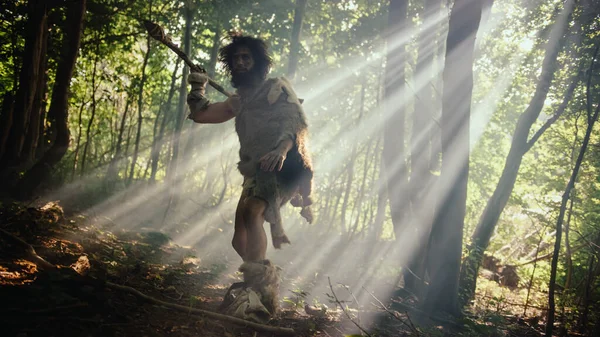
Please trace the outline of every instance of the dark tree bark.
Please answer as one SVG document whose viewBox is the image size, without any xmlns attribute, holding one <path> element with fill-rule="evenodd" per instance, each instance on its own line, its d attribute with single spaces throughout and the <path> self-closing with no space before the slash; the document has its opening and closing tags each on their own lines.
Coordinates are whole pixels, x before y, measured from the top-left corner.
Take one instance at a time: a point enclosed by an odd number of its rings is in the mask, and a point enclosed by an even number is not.
<svg viewBox="0 0 600 337">
<path fill-rule="evenodd" d="M 384 125 L 384 144 L 383 148 L 384 164 L 387 175 L 387 182 L 392 220 L 397 241 L 402 233 L 404 216 L 408 207 L 407 200 L 404 191 L 408 181 L 405 157 L 405 125 L 406 121 L 405 110 L 405 97 L 404 92 L 406 76 L 405 71 L 407 39 L 402 37 L 406 35 L 408 0 L 391 0 L 389 5 L 388 28 L 386 33 L 387 59 L 384 83 L 384 104 L 385 108 Z"/>
<path fill-rule="evenodd" d="M 38 186 L 49 177 L 51 170 L 62 158 L 68 149 L 69 143 L 68 114 L 68 96 L 70 84 L 78 53 L 83 27 L 86 5 L 86 0 L 79 0 L 72 4 L 67 9 L 67 14 L 62 45 L 61 57 L 57 68 L 55 81 L 52 93 L 52 98 L 49 111 L 49 115 L 53 116 L 53 122 L 56 127 L 56 137 L 54 143 L 42 157 L 24 176 L 18 183 L 15 193 L 18 198 L 25 199 L 31 197 Z"/>
<path fill-rule="evenodd" d="M 39 139 L 43 137 L 39 131 L 44 129 L 39 127 L 42 121 L 43 112 L 45 108 L 46 99 L 47 77 L 47 60 L 48 28 L 47 22 L 44 22 L 42 41 L 41 53 L 39 65 L 37 86 L 35 90 L 35 94 L 31 110 L 29 124 L 27 130 L 27 134 L 22 151 L 22 161 L 29 163 L 35 162 L 38 143 L 39 143 Z"/>
<path fill-rule="evenodd" d="M 458 299 L 458 287 L 462 248 L 462 236 L 466 209 L 467 187 L 469 168 L 469 124 L 473 82 L 473 69 L 475 39 L 479 26 L 483 7 L 479 0 L 456 0 L 450 14 L 445 64 L 443 75 L 444 84 L 441 122 L 442 152 L 442 164 L 440 178 L 440 205 L 433 224 L 429 242 L 428 269 L 431 280 L 424 303 L 424 308 L 429 311 L 441 311 L 456 315 L 460 314 Z"/>
<path fill-rule="evenodd" d="M 9 90 L 3 95 L 2 105 L 2 109 L 0 112 L 0 159 L 5 152 L 5 148 L 12 124 L 13 120 L 14 102 L 14 96 Z"/>
<path fill-rule="evenodd" d="M 489 244 L 490 239 L 501 213 L 506 205 L 512 192 L 523 157 L 539 137 L 535 137 L 528 141 L 530 130 L 541 112 L 557 67 L 557 57 L 562 45 L 563 36 L 568 24 L 568 19 L 574 7 L 574 0 L 567 0 L 563 10 L 559 16 L 547 43 L 540 77 L 533 97 L 528 107 L 523 114 L 519 117 L 510 148 L 501 177 L 480 218 L 478 224 L 472 237 L 471 244 L 468 249 L 469 253 L 463 264 L 461 275 L 461 285 L 463 297 L 463 304 L 468 303 L 473 297 L 475 292 L 477 274 L 482 260 L 483 254 Z M 569 90 L 565 96 L 570 97 Z"/>
<path fill-rule="evenodd" d="M 4 168 L 20 165 L 23 161 L 21 154 L 30 119 L 31 111 L 36 94 L 36 90 L 39 86 L 38 82 L 40 79 L 40 64 L 44 58 L 42 51 L 44 44 L 43 39 L 47 36 L 46 32 L 47 28 L 47 3 L 43 0 L 30 0 L 28 3 L 28 18 L 25 35 L 25 44 L 21 69 L 19 76 L 19 84 L 14 99 L 15 99 L 12 119 L 6 143 L 3 147 L 5 153 L 0 153 L 0 168 Z"/>
<path fill-rule="evenodd" d="M 47 113 L 48 87 L 48 82 L 46 77 L 43 99 L 40 110 L 40 118 L 38 135 L 38 142 L 35 148 L 36 153 L 34 155 L 36 159 L 40 157 L 44 152 L 47 148 L 46 139 L 46 121 Z"/>
<path fill-rule="evenodd" d="M 290 53 L 287 73 L 287 77 L 291 80 L 295 78 L 299 56 L 300 46 L 300 38 L 303 22 L 304 15 L 306 10 L 307 0 L 296 0 L 296 6 L 294 16 L 294 20 L 292 30 L 290 49 Z"/>
<path fill-rule="evenodd" d="M 579 332 L 583 334 L 588 330 L 588 326 L 590 309 L 590 303 L 592 300 L 593 287 L 595 275 L 595 270 L 594 266 L 596 258 L 596 254 L 590 254 L 589 259 L 586 278 L 584 286 L 582 303 L 581 304 L 580 309 L 582 313 L 579 319 Z M 598 234 L 595 241 L 595 245 L 600 245 L 600 234 Z M 598 326 L 595 327 L 598 329 Z M 591 336 L 592 334 L 588 334 Z"/>
<path fill-rule="evenodd" d="M 556 279 L 561 243 L 563 223 L 571 191 L 574 187 L 579 171 L 585 155 L 596 120 L 597 121 L 600 110 L 600 102 L 598 102 L 595 111 L 592 112 L 591 95 L 590 91 L 591 89 L 592 75 L 594 72 L 594 63 L 600 47 L 600 43 L 596 48 L 595 52 L 592 58 L 592 64 L 589 71 L 589 77 L 587 89 L 587 120 L 588 126 L 574 167 L 571 176 L 563 194 L 556 224 L 556 233 L 555 242 L 551 265 L 551 269 L 548 294 L 548 309 L 545 332 L 547 336 L 552 336 L 555 314 L 555 301 L 554 296 L 556 285 Z"/>
</svg>

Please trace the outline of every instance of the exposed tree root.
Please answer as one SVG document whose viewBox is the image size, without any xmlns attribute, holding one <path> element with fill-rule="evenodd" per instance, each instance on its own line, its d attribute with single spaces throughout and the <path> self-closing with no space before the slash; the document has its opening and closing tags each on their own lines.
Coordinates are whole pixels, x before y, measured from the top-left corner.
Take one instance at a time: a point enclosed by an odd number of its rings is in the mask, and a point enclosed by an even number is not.
<svg viewBox="0 0 600 337">
<path fill-rule="evenodd" d="M 200 315 L 218 320 L 230 322 L 242 326 L 252 328 L 256 330 L 269 332 L 282 335 L 294 335 L 295 331 L 290 328 L 278 327 L 256 323 L 238 318 L 200 309 L 192 308 L 176 304 L 163 301 L 147 295 L 131 287 L 120 285 L 107 281 L 103 284 L 108 288 L 126 292 L 146 301 L 179 311 Z M 63 269 L 47 261 L 38 255 L 32 246 L 6 230 L 0 229 L 0 236 L 11 246 L 18 249 L 9 249 L 16 254 L 19 249 L 24 256 L 24 257 L 37 265 L 41 269 L 45 271 L 57 271 Z M 75 276 L 80 274 L 73 273 Z"/>
</svg>

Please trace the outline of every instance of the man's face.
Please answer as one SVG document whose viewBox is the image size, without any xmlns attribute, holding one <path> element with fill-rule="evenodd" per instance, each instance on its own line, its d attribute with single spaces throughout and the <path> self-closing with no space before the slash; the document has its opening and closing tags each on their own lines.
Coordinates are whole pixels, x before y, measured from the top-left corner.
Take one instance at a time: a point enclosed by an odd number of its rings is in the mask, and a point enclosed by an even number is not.
<svg viewBox="0 0 600 337">
<path fill-rule="evenodd" d="M 245 73 L 251 71 L 254 65 L 254 61 L 251 52 L 249 48 L 244 46 L 240 46 L 233 54 L 233 72 L 238 74 Z"/>
</svg>

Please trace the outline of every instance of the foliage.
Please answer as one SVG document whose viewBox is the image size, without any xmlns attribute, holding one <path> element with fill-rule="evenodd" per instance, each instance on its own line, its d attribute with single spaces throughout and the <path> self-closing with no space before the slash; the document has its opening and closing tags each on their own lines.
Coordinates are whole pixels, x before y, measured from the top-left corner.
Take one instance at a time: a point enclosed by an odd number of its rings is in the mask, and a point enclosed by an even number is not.
<svg viewBox="0 0 600 337">
<path fill-rule="evenodd" d="M 142 83 L 142 62 L 147 49 L 145 32 L 139 20 L 148 18 L 159 23 L 177 44 L 183 40 L 185 7 L 192 6 L 193 14 L 191 59 L 207 67 L 211 62 L 212 49 L 227 42 L 226 31 L 239 30 L 268 40 L 275 64 L 270 76 L 283 76 L 287 67 L 295 1 L 208 0 L 170 1 L 89 0 L 81 49 L 69 95 L 69 128 L 71 136 L 70 150 L 53 172 L 53 179 L 47 189 L 51 196 L 78 210 L 116 209 L 124 203 L 141 207 L 134 217 L 138 224 L 162 225 L 170 165 L 182 66 L 174 75 L 176 56 L 156 41 L 151 41 L 141 108 L 136 97 Z M 381 125 L 386 122 L 381 102 L 387 20 L 387 1 L 366 0 L 308 1 L 302 32 L 297 79 L 294 84 L 308 116 L 317 175 L 314 183 L 316 225 L 301 227 L 314 233 L 338 233 L 349 239 L 363 239 L 378 235 L 377 240 L 388 241 L 394 237 L 388 208 L 383 210 L 383 229 L 376 228 L 381 187 Z M 477 39 L 471 133 L 472 137 L 465 234 L 466 244 L 500 176 L 517 121 L 531 99 L 542 62 L 544 44 L 556 16 L 558 1 L 497 0 Z M 530 263 L 535 258 L 549 253 L 554 239 L 552 226 L 585 129 L 586 89 L 579 85 L 563 117 L 553 124 L 525 157 L 511 198 L 499 221 L 487 252 L 506 264 L 517 265 L 522 287 L 514 292 L 495 287 L 495 283 L 479 278 L 478 297 L 471 309 L 504 312 L 506 301 L 524 304 L 529 286 L 534 291 L 528 305 L 544 306 L 542 295 L 547 289 L 549 266 L 546 260 Z M 184 158 L 183 209 L 168 225 L 190 223 L 205 216 L 210 223 L 231 224 L 241 181 L 234 169 L 238 153 L 232 124 L 200 126 L 185 121 L 180 156 Z M 569 213 L 570 256 L 562 255 L 558 283 L 564 287 L 569 273 L 571 286 L 559 296 L 571 322 L 583 312 L 584 287 L 589 283 L 589 308 L 597 305 L 600 293 L 598 274 L 590 273 L 589 266 L 596 266 L 600 233 L 600 140 L 595 133 L 575 188 Z M 534 125 L 540 127 L 561 104 L 566 87 L 579 62 L 589 67 L 590 55 L 599 38 L 598 0 L 589 0 L 587 7 L 575 13 L 569 43 L 559 56 L 560 67 L 539 120 Z M 25 38 L 26 1 L 3 0 L 0 5 L 0 96 L 16 90 Z M 410 2 L 410 41 L 408 45 L 407 82 L 415 89 L 418 34 L 413 34 L 423 27 L 424 0 Z M 57 6 L 49 12 L 48 91 L 54 80 L 65 10 Z M 135 143 L 138 107 L 142 115 L 140 150 L 132 181 L 127 180 Z M 164 132 L 159 153 L 156 184 L 150 182 L 152 145 L 157 140 L 164 119 Z M 105 180 L 112 161 L 117 166 L 117 181 L 111 186 Z M 221 66 L 217 65 L 214 79 L 231 89 Z M 406 105 L 409 119 L 416 113 L 411 91 Z M 467 325 L 475 333 L 491 333 L 482 325 Z M 297 306 L 306 300 L 298 294 L 287 300 Z M 598 83 L 594 84 L 591 101 L 598 105 Z M 51 122 L 46 120 L 46 144 L 51 141 Z M 213 102 L 224 98 L 211 89 L 208 96 Z M 170 239 L 156 234 L 157 246 Z M 491 325 L 500 316 L 484 316 Z M 116 158 L 116 147 L 121 147 L 122 157 Z M 387 265 L 383 273 L 398 271 Z M 407 134 L 417 132 L 407 123 Z M 118 140 L 123 120 L 123 140 Z M 292 210 L 283 213 L 292 219 Z M 342 203 L 347 192 L 348 205 Z"/>
</svg>

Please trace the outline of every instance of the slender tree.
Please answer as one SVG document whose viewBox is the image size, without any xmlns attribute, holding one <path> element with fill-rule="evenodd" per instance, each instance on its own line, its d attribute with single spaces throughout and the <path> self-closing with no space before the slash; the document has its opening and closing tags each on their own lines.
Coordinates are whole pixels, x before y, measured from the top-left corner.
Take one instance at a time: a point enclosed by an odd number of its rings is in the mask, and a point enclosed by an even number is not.
<svg viewBox="0 0 600 337">
<path fill-rule="evenodd" d="M 404 95 L 405 81 L 406 45 L 408 41 L 406 36 L 408 0 L 391 0 L 389 5 L 388 26 L 386 33 L 387 59 L 384 83 L 384 105 L 386 113 L 384 124 L 384 145 L 383 149 L 384 163 L 387 175 L 387 184 L 392 220 L 397 239 L 401 236 L 403 219 L 407 207 L 407 203 L 403 189 L 407 184 L 407 174 L 405 158 L 405 125 L 406 121 Z"/>
<path fill-rule="evenodd" d="M 157 172 L 158 168 L 159 157 L 161 152 L 164 141 L 164 136 L 166 127 L 169 120 L 170 120 L 172 100 L 175 92 L 176 86 L 177 73 L 179 72 L 179 66 L 181 63 L 180 59 L 178 59 L 171 77 L 171 82 L 167 100 L 166 103 L 161 107 L 164 111 L 163 117 L 159 129 L 158 136 L 156 140 L 152 145 L 151 160 L 152 160 L 151 167 L 150 182 L 151 184 L 155 182 Z"/>
<path fill-rule="evenodd" d="M 443 75 L 443 99 L 441 123 L 442 151 L 442 164 L 440 178 L 440 206 L 433 223 L 430 239 L 428 259 L 428 268 L 431 280 L 425 300 L 424 306 L 428 311 L 438 310 L 459 315 L 458 288 L 462 247 L 462 236 L 466 211 L 467 185 L 469 170 L 469 124 L 473 82 L 473 68 L 475 39 L 479 26 L 483 7 L 479 0 L 457 0 L 452 8 L 449 23 L 445 64 Z"/>
<path fill-rule="evenodd" d="M 598 43 L 593 56 L 591 64 L 588 74 L 589 74 L 587 86 L 587 129 L 582 143 L 579 152 L 576 162 L 562 197 L 556 224 L 556 233 L 554 249 L 552 257 L 550 277 L 548 291 L 548 308 L 545 332 L 547 336 L 552 336 L 555 314 L 555 293 L 558 262 L 560 252 L 563 224 L 568 202 L 570 198 L 570 194 L 573 189 L 590 140 L 591 135 L 596 121 L 597 121 L 600 110 L 600 102 L 598 102 L 595 111 L 593 111 L 591 94 L 592 86 L 592 75 L 594 72 L 594 65 L 600 46 Z"/>
<path fill-rule="evenodd" d="M 569 18 L 574 6 L 574 0 L 567 0 L 552 29 L 546 48 L 541 74 L 538 81 L 534 95 L 528 107 L 519 118 L 513 136 L 510 150 L 505 162 L 504 168 L 496 188 L 488 201 L 471 238 L 471 243 L 468 250 L 468 255 L 463 264 L 461 275 L 461 286 L 463 290 L 463 304 L 468 303 L 475 293 L 477 273 L 483 257 L 483 253 L 488 246 L 490 239 L 501 213 L 506 205 L 514 187 L 519 169 L 524 155 L 538 139 L 541 133 L 535 135 L 529 140 L 530 130 L 537 119 L 543 107 L 557 67 L 557 57 L 563 43 L 563 36 L 568 24 Z"/>
<path fill-rule="evenodd" d="M 81 162 L 81 168 L 80 172 L 82 177 L 85 173 L 85 167 L 88 151 L 91 141 L 92 127 L 95 119 L 97 108 L 97 104 L 96 93 L 99 86 L 99 82 L 97 85 L 97 67 L 99 62 L 100 52 L 100 44 L 97 44 L 95 51 L 95 54 L 91 79 L 92 90 L 91 97 L 91 111 L 86 130 L 86 135 Z"/>
<path fill-rule="evenodd" d="M 20 198 L 27 198 L 31 197 L 35 189 L 44 181 L 49 177 L 50 171 L 56 163 L 61 160 L 68 148 L 70 140 L 70 135 L 68 127 L 68 97 L 69 89 L 78 54 L 83 27 L 84 19 L 86 8 L 86 0 L 79 0 L 68 5 L 61 54 L 60 61 L 57 67 L 55 81 L 52 93 L 52 98 L 48 114 L 51 117 L 56 129 L 56 137 L 54 143 L 35 165 L 29 170 L 19 182 L 15 191 L 16 196 Z"/>
<path fill-rule="evenodd" d="M 287 72 L 287 76 L 291 81 L 295 78 L 297 66 L 299 58 L 299 53 L 301 45 L 300 42 L 300 38 L 304 17 L 305 9 L 306 11 L 307 0 L 296 0 L 296 6 L 294 14 L 294 20 L 292 30 L 289 60 Z"/>
<path fill-rule="evenodd" d="M 415 107 L 412 119 L 410 166 L 409 194 L 412 213 L 410 221 L 411 225 L 406 234 L 412 236 L 417 243 L 417 250 L 411 257 L 403 274 L 406 289 L 415 294 L 421 294 L 422 281 L 425 276 L 425 254 L 427 250 L 427 239 L 433 219 L 436 205 L 435 194 L 432 189 L 434 176 L 430 171 L 436 167 L 431 167 L 431 145 L 434 132 L 439 131 L 434 118 L 435 111 L 433 89 L 433 81 L 437 76 L 434 65 L 435 48 L 438 37 L 435 21 L 439 16 L 440 0 L 426 0 L 424 6 L 423 20 L 418 40 L 418 56 L 415 71 L 417 90 L 415 100 Z"/>
<path fill-rule="evenodd" d="M 43 0 L 29 0 L 27 7 L 28 17 L 25 34 L 25 45 L 23 55 L 23 60 L 19 78 L 18 88 L 14 97 L 14 106 L 12 110 L 12 118 L 6 119 L 11 121 L 10 128 L 6 128 L 8 133 L 6 137 L 1 138 L 6 140 L 0 147 L 0 169 L 18 165 L 23 161 L 21 154 L 27 133 L 34 99 L 39 86 L 38 81 L 43 80 L 44 76 L 40 72 L 40 64 L 44 59 L 42 52 L 45 44 L 43 39 L 48 37 L 47 32 L 48 4 Z"/>
<path fill-rule="evenodd" d="M 131 166 L 128 179 L 126 184 L 130 184 L 133 180 L 138 157 L 139 153 L 139 148 L 141 136 L 143 120 L 144 96 L 144 89 L 147 78 L 146 70 L 151 51 L 151 38 L 148 34 L 146 41 L 146 53 L 145 51 L 141 72 L 141 76 L 139 85 L 138 90 L 137 111 L 138 109 L 137 120 L 137 130 L 135 140 Z M 150 2 L 150 6 L 152 5 Z"/>
</svg>

